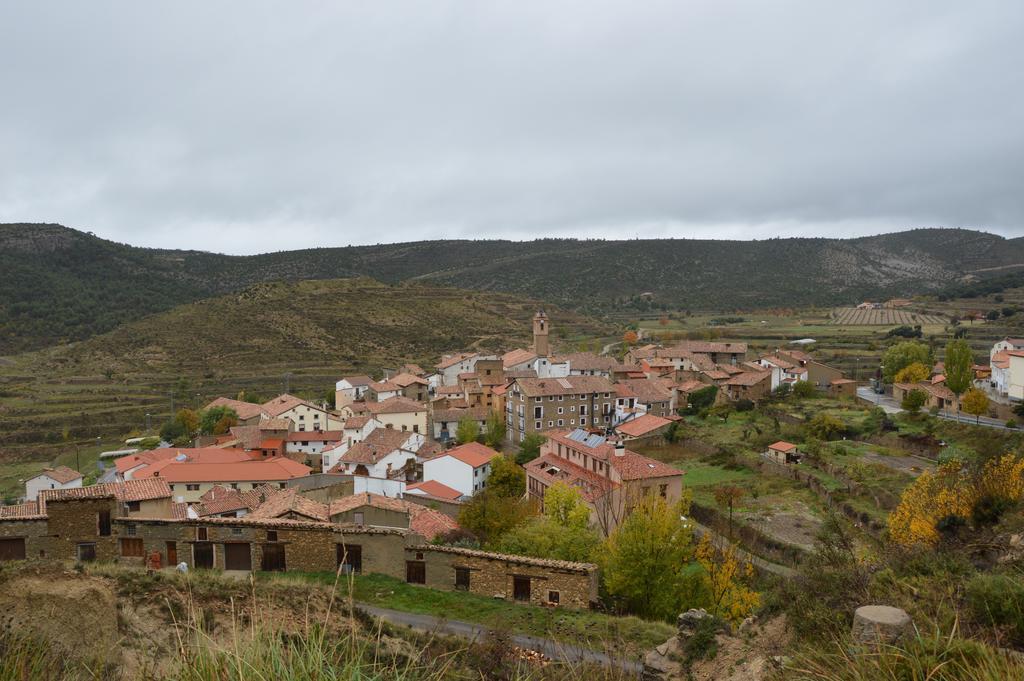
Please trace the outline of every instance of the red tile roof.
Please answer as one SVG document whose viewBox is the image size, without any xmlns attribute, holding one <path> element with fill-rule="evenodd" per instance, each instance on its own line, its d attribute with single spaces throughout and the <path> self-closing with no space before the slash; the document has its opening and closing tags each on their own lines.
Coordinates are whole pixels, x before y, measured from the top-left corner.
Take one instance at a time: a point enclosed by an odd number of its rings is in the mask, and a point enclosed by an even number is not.
<svg viewBox="0 0 1024 681">
<path fill-rule="evenodd" d="M 166 480 L 156 480 L 152 479 L 134 480 L 117 483 L 104 483 L 79 488 L 44 490 L 39 493 L 39 500 L 40 513 L 45 513 L 46 503 L 50 501 L 58 501 L 84 499 L 99 499 L 109 497 L 113 497 L 122 502 L 141 501 L 171 497 L 171 490 Z"/>
<path fill-rule="evenodd" d="M 440 512 L 422 505 L 402 500 L 369 493 L 361 493 L 332 501 L 329 507 L 329 513 L 331 517 L 362 507 L 366 506 L 404 513 L 408 514 L 410 530 L 425 537 L 428 541 L 432 540 L 439 534 L 458 528 L 456 521 L 450 517 Z"/>
<path fill-rule="evenodd" d="M 45 517 L 40 511 L 36 501 L 29 501 L 21 504 L 6 506 L 0 506 L 0 518 L 20 518 Z"/>
<path fill-rule="evenodd" d="M 772 444 L 767 447 L 771 450 L 773 450 L 786 453 L 797 449 L 797 445 L 787 442 L 783 441 L 779 441 Z"/>
<path fill-rule="evenodd" d="M 462 361 L 476 356 L 479 353 L 458 353 L 460 354 L 451 355 L 443 357 L 441 361 L 435 365 L 435 369 L 442 370 L 454 365 Z"/>
<path fill-rule="evenodd" d="M 240 420 L 246 420 L 259 417 L 266 413 L 261 405 L 229 398 L 225 397 L 218 397 L 208 404 L 205 409 L 222 406 L 230 408 L 234 410 Z"/>
<path fill-rule="evenodd" d="M 498 452 L 482 444 L 475 442 L 471 442 L 455 447 L 441 454 L 438 458 L 445 456 L 450 456 L 474 468 L 477 468 L 486 464 L 496 457 L 501 456 Z"/>
<path fill-rule="evenodd" d="M 66 466 L 58 466 L 54 468 L 46 468 L 34 477 L 39 477 L 44 475 L 49 478 L 60 484 L 66 484 L 83 477 L 82 474 Z"/>
<path fill-rule="evenodd" d="M 651 414 L 645 414 L 619 425 L 614 429 L 620 433 L 632 437 L 640 437 L 656 431 L 669 425 L 673 421 Z"/>
<path fill-rule="evenodd" d="M 142 452 L 122 457 L 115 460 L 117 471 L 122 474 L 126 471 L 141 464 L 154 464 L 158 462 L 171 460 L 180 455 L 184 456 L 189 462 L 216 463 L 222 463 L 246 461 L 254 459 L 252 454 L 241 449 L 212 447 L 205 447 L 201 448 L 165 448 Z"/>
<path fill-rule="evenodd" d="M 150 465 L 134 473 L 135 479 L 148 479 L 157 478 L 172 483 L 205 482 L 242 482 L 281 481 L 309 475 L 311 471 L 309 467 L 284 457 L 275 457 L 263 460 L 254 460 L 224 463 L 217 463 L 165 461 Z"/>
<path fill-rule="evenodd" d="M 456 500 L 462 496 L 462 493 L 436 480 L 430 480 L 407 485 L 405 490 L 417 490 L 421 491 L 426 495 L 442 499 L 452 500 Z"/>
<path fill-rule="evenodd" d="M 515 349 L 506 353 L 501 357 L 504 367 L 506 368 L 532 362 L 538 357 L 533 351 L 522 349 Z"/>
<path fill-rule="evenodd" d="M 258 518 L 277 518 L 289 514 L 297 514 L 312 520 L 325 522 L 329 521 L 328 505 L 305 497 L 296 488 L 291 488 L 280 491 L 255 508 L 247 517 Z"/>
<path fill-rule="evenodd" d="M 271 417 L 275 417 L 296 407 L 303 405 L 315 409 L 320 410 L 320 408 L 313 404 L 296 396 L 285 393 L 266 402 L 262 406 L 263 410 L 268 413 Z"/>
<path fill-rule="evenodd" d="M 367 412 L 374 415 L 379 414 L 425 412 L 427 407 L 423 404 L 402 396 L 395 396 L 379 402 L 372 402 L 362 403 L 360 411 Z M 357 411 L 355 405 L 359 403 L 352 403 L 353 411 Z"/>
<path fill-rule="evenodd" d="M 614 386 L 608 379 L 601 376 L 569 376 L 558 378 L 517 378 L 516 383 L 521 391 L 528 397 L 558 395 L 605 393 L 611 394 L 615 392 Z"/>
</svg>

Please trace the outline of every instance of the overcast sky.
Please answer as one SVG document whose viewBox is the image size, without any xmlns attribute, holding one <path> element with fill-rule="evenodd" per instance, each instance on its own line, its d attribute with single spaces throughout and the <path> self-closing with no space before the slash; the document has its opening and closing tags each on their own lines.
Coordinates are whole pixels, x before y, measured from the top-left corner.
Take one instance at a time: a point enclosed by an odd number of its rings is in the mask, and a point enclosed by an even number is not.
<svg viewBox="0 0 1024 681">
<path fill-rule="evenodd" d="M 544 2 L 397 2 L 111 2 L 7 2 L 0 6 L 0 221 L 56 222 L 136 245 L 203 249 L 235 253 L 439 238 L 534 238 L 539 236 L 764 238 L 781 235 L 846 236 L 929 226 L 970 226 L 1009 235 L 1024 235 L 1024 2 L 866 1 Z"/>
</svg>

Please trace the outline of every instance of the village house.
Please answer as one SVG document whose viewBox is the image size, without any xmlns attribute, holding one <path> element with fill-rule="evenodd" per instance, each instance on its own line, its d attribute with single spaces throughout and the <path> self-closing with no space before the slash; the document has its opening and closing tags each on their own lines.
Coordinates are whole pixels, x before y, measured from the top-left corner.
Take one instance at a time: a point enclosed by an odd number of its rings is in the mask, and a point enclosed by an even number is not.
<svg viewBox="0 0 1024 681">
<path fill-rule="evenodd" d="M 679 420 L 679 416 L 668 418 L 651 414 L 641 414 L 616 426 L 615 433 L 622 441 L 627 442 L 633 440 L 654 440 L 664 437 L 674 421 Z"/>
<path fill-rule="evenodd" d="M 322 515 L 322 504 L 302 502 L 295 496 L 269 499 L 244 517 L 190 517 L 154 509 L 127 511 L 136 504 L 159 498 L 165 510 L 172 507 L 165 482 L 153 480 L 133 481 L 116 485 L 42 491 L 40 503 L 0 508 L 0 561 L 33 558 L 60 561 L 102 561 L 155 569 L 184 562 L 189 569 L 378 573 L 414 584 L 442 590 L 462 590 L 479 595 L 541 605 L 585 608 L 597 600 L 597 565 L 492 553 L 484 551 L 429 544 L 426 539 L 452 527 L 452 520 L 422 505 L 410 505 L 405 514 L 409 528 L 369 525 L 370 513 L 390 502 L 378 500 L 335 501 L 328 507 L 329 521 L 307 520 L 308 515 Z M 363 507 L 364 524 L 355 524 L 354 514 Z M 403 518 L 399 510 L 392 517 Z"/>
<path fill-rule="evenodd" d="M 429 381 L 420 376 L 403 372 L 389 378 L 387 382 L 399 386 L 399 395 L 417 402 L 426 402 L 429 398 Z"/>
<path fill-rule="evenodd" d="M 462 495 L 471 496 L 484 489 L 491 470 L 491 460 L 501 455 L 492 449 L 476 442 L 470 442 L 453 448 L 423 462 L 423 480 L 432 480 L 459 491 Z"/>
<path fill-rule="evenodd" d="M 918 390 L 924 393 L 926 399 L 923 410 L 936 409 L 944 411 L 958 409 L 958 401 L 954 393 L 944 385 L 944 379 L 936 381 L 928 380 L 917 383 L 897 383 L 893 385 L 893 398 L 899 404 L 913 390 Z"/>
<path fill-rule="evenodd" d="M 755 402 L 763 399 L 771 393 L 771 372 L 767 371 L 760 372 L 750 371 L 729 377 L 723 382 L 722 387 L 728 398 L 733 401 L 745 399 Z"/>
<path fill-rule="evenodd" d="M 262 405 L 263 410 L 272 418 L 286 418 L 292 421 L 295 430 L 299 431 L 316 430 L 329 430 L 342 427 L 342 422 L 334 417 L 325 409 L 317 406 L 307 401 L 290 394 L 283 394 L 268 401 Z"/>
<path fill-rule="evenodd" d="M 507 438 L 512 442 L 520 442 L 530 433 L 540 432 L 548 429 L 577 426 L 611 428 L 615 410 L 616 395 L 614 386 L 607 379 L 597 376 L 568 376 L 560 378 L 522 378 L 513 380 L 506 397 Z"/>
<path fill-rule="evenodd" d="M 367 389 L 372 380 L 369 376 L 360 375 L 341 378 L 336 384 L 335 393 L 335 408 L 339 409 L 353 402 L 363 400 Z"/>
<path fill-rule="evenodd" d="M 232 409 L 237 415 L 237 425 L 253 425 L 265 418 L 269 418 L 269 414 L 260 405 L 235 399 L 223 397 L 218 397 L 205 406 L 204 410 L 219 407 L 226 407 Z"/>
<path fill-rule="evenodd" d="M 774 356 L 792 362 L 798 366 L 807 369 L 807 376 L 799 380 L 806 380 L 814 384 L 821 391 L 827 391 L 832 381 L 844 378 L 844 373 L 840 370 L 816 360 L 808 353 L 795 349 L 777 349 Z"/>
<path fill-rule="evenodd" d="M 256 460 L 262 457 L 259 452 L 248 452 L 238 448 L 204 447 L 200 448 L 162 448 L 146 451 L 142 451 L 115 459 L 115 476 L 117 480 L 123 482 L 133 479 L 138 472 L 153 464 L 177 458 L 181 461 L 188 461 L 200 463 L 212 463 L 216 464 L 242 462 Z"/>
<path fill-rule="evenodd" d="M 620 364 L 612 357 L 591 352 L 578 352 L 562 356 L 560 360 L 569 363 L 569 375 L 592 376 L 601 376 L 611 379 L 611 370 Z"/>
<path fill-rule="evenodd" d="M 432 434 L 435 440 L 444 443 L 455 439 L 459 423 L 464 419 L 473 420 L 479 428 L 481 433 L 486 433 L 487 421 L 491 413 L 491 409 L 484 407 L 466 407 L 464 408 L 436 409 L 432 414 Z"/>
<path fill-rule="evenodd" d="M 284 439 L 287 454 L 303 454 L 303 462 L 315 469 L 319 469 L 322 464 L 322 452 L 327 446 L 343 441 L 345 436 L 343 430 L 333 430 L 331 431 L 304 431 L 290 432 Z"/>
<path fill-rule="evenodd" d="M 414 473 L 417 462 L 417 452 L 425 443 L 425 437 L 422 433 L 386 428 L 375 428 L 362 440 L 351 444 L 345 441 L 333 446 L 327 447 L 322 453 L 324 470 L 334 473 L 381 478 L 415 479 L 415 474 L 410 478 L 410 472 Z"/>
<path fill-rule="evenodd" d="M 591 524 L 607 535 L 621 523 L 640 499 L 647 495 L 658 494 L 670 504 L 678 503 L 682 494 L 682 470 L 627 450 L 622 442 L 611 442 L 601 435 L 578 428 L 573 430 L 551 431 L 547 432 L 548 440 L 540 447 L 540 456 L 526 464 L 528 496 L 543 507 L 544 493 L 550 485 L 560 481 L 579 489 L 591 512 Z"/>
<path fill-rule="evenodd" d="M 428 411 L 425 404 L 413 401 L 405 397 L 399 396 L 387 399 L 381 402 L 356 402 L 346 406 L 341 411 L 342 417 L 349 419 L 353 416 L 366 415 L 371 416 L 388 428 L 426 434 L 428 430 Z"/>
<path fill-rule="evenodd" d="M 191 460 L 180 454 L 172 458 L 154 462 L 134 471 L 131 480 L 159 479 L 167 483 L 176 501 L 183 502 L 198 501 L 205 492 L 217 485 L 240 489 L 254 489 L 264 484 L 276 485 L 283 488 L 292 479 L 309 475 L 311 471 L 309 467 L 284 457 L 217 463 L 199 460 Z"/>
<path fill-rule="evenodd" d="M 409 497 L 409 496 L 438 499 L 449 502 L 456 502 L 464 495 L 460 491 L 450 487 L 436 480 L 425 480 L 420 482 L 407 484 L 402 497 Z"/>
<path fill-rule="evenodd" d="M 794 444 L 783 441 L 778 441 L 768 446 L 766 451 L 762 453 L 763 457 L 776 463 L 785 464 L 800 463 L 801 457 L 798 447 Z"/>
<path fill-rule="evenodd" d="M 402 395 L 402 387 L 396 383 L 388 380 L 382 381 L 373 381 L 367 387 L 364 398 L 368 402 L 379 402 Z"/>
<path fill-rule="evenodd" d="M 40 473 L 30 478 L 25 481 L 25 501 L 36 501 L 39 494 L 42 490 L 63 489 L 69 489 L 82 487 L 83 481 L 83 475 L 77 471 L 65 466 L 59 466 L 51 468 L 46 468 Z"/>
<path fill-rule="evenodd" d="M 480 355 L 476 353 L 460 353 L 452 355 L 445 355 L 435 366 L 435 373 L 429 377 L 430 387 L 435 389 L 441 386 L 451 386 L 457 384 L 459 374 L 472 372 Z"/>
<path fill-rule="evenodd" d="M 669 389 L 658 379 L 642 378 L 644 379 L 625 379 L 615 385 L 622 386 L 635 396 L 635 403 L 636 413 L 652 414 L 663 417 L 667 417 L 675 413 L 675 395 L 673 390 Z"/>
<path fill-rule="evenodd" d="M 841 378 L 832 380 L 829 385 L 828 392 L 829 396 L 835 398 L 856 398 L 857 381 L 850 379 Z"/>
</svg>

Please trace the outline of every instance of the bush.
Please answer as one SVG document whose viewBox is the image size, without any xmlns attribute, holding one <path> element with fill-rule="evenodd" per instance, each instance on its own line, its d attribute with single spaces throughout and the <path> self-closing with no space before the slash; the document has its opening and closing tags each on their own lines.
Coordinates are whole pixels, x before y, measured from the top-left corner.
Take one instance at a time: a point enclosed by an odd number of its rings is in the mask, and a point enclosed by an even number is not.
<svg viewBox="0 0 1024 681">
<path fill-rule="evenodd" d="M 741 398 L 734 404 L 735 411 L 740 412 L 748 412 L 753 410 L 755 405 L 751 400 L 745 398 Z"/>
<path fill-rule="evenodd" d="M 804 399 L 811 398 L 817 396 L 817 391 L 814 385 L 807 381 L 799 381 L 793 386 L 792 391 L 797 398 Z"/>
<path fill-rule="evenodd" d="M 980 624 L 992 625 L 1004 630 L 1011 638 L 1012 643 L 1017 646 L 1024 644 L 1024 582 L 1006 575 L 979 574 L 969 581 L 966 588 L 966 600 L 971 610 L 973 618 Z"/>
<path fill-rule="evenodd" d="M 1017 422 L 1016 420 L 1011 418 L 1006 421 L 1005 426 L 1007 428 L 1013 429 L 1017 428 Z"/>
</svg>

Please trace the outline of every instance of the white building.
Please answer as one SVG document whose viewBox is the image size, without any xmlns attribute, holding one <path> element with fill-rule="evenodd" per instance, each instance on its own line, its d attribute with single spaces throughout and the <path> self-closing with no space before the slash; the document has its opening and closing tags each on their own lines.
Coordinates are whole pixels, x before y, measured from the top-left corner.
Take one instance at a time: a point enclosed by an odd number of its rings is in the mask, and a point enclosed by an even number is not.
<svg viewBox="0 0 1024 681">
<path fill-rule="evenodd" d="M 340 442 L 344 439 L 343 431 L 339 430 L 332 431 L 291 431 L 286 438 L 286 451 L 311 455 L 319 454 L 329 445 Z"/>
<path fill-rule="evenodd" d="M 323 470 L 337 473 L 380 478 L 391 478 L 397 475 L 401 469 L 407 469 L 418 462 L 418 450 L 425 444 L 426 440 L 423 434 L 410 431 L 402 431 L 389 428 L 376 428 L 362 441 L 351 443 L 345 441 L 327 448 L 322 452 L 323 462 Z"/>
<path fill-rule="evenodd" d="M 471 372 L 474 370 L 476 362 L 480 357 L 478 353 L 461 353 L 453 355 L 445 355 L 435 367 L 436 371 L 436 381 L 430 381 L 434 389 L 440 386 L 449 386 L 458 384 L 458 374 Z"/>
<path fill-rule="evenodd" d="M 335 401 L 335 408 L 339 409 L 346 405 L 358 400 L 363 399 L 368 386 L 373 381 L 369 376 L 361 375 L 344 377 L 336 382 Z"/>
<path fill-rule="evenodd" d="M 490 475 L 492 459 L 501 455 L 496 451 L 476 442 L 471 442 L 454 448 L 423 462 L 423 480 L 428 481 L 436 481 L 446 486 L 459 491 L 462 495 L 471 496 L 485 488 L 487 479 Z"/>
<path fill-rule="evenodd" d="M 79 488 L 83 486 L 83 475 L 76 471 L 65 466 L 59 466 L 55 468 L 45 468 L 42 473 L 26 480 L 26 501 L 35 501 L 40 491 L 51 489 L 64 489 Z"/>
<path fill-rule="evenodd" d="M 298 397 L 288 394 L 283 394 L 261 405 L 263 409 L 272 418 L 286 418 L 291 420 L 296 431 L 329 430 L 333 428 L 340 428 L 342 424 L 341 420 L 333 417 L 326 410 Z"/>
</svg>

